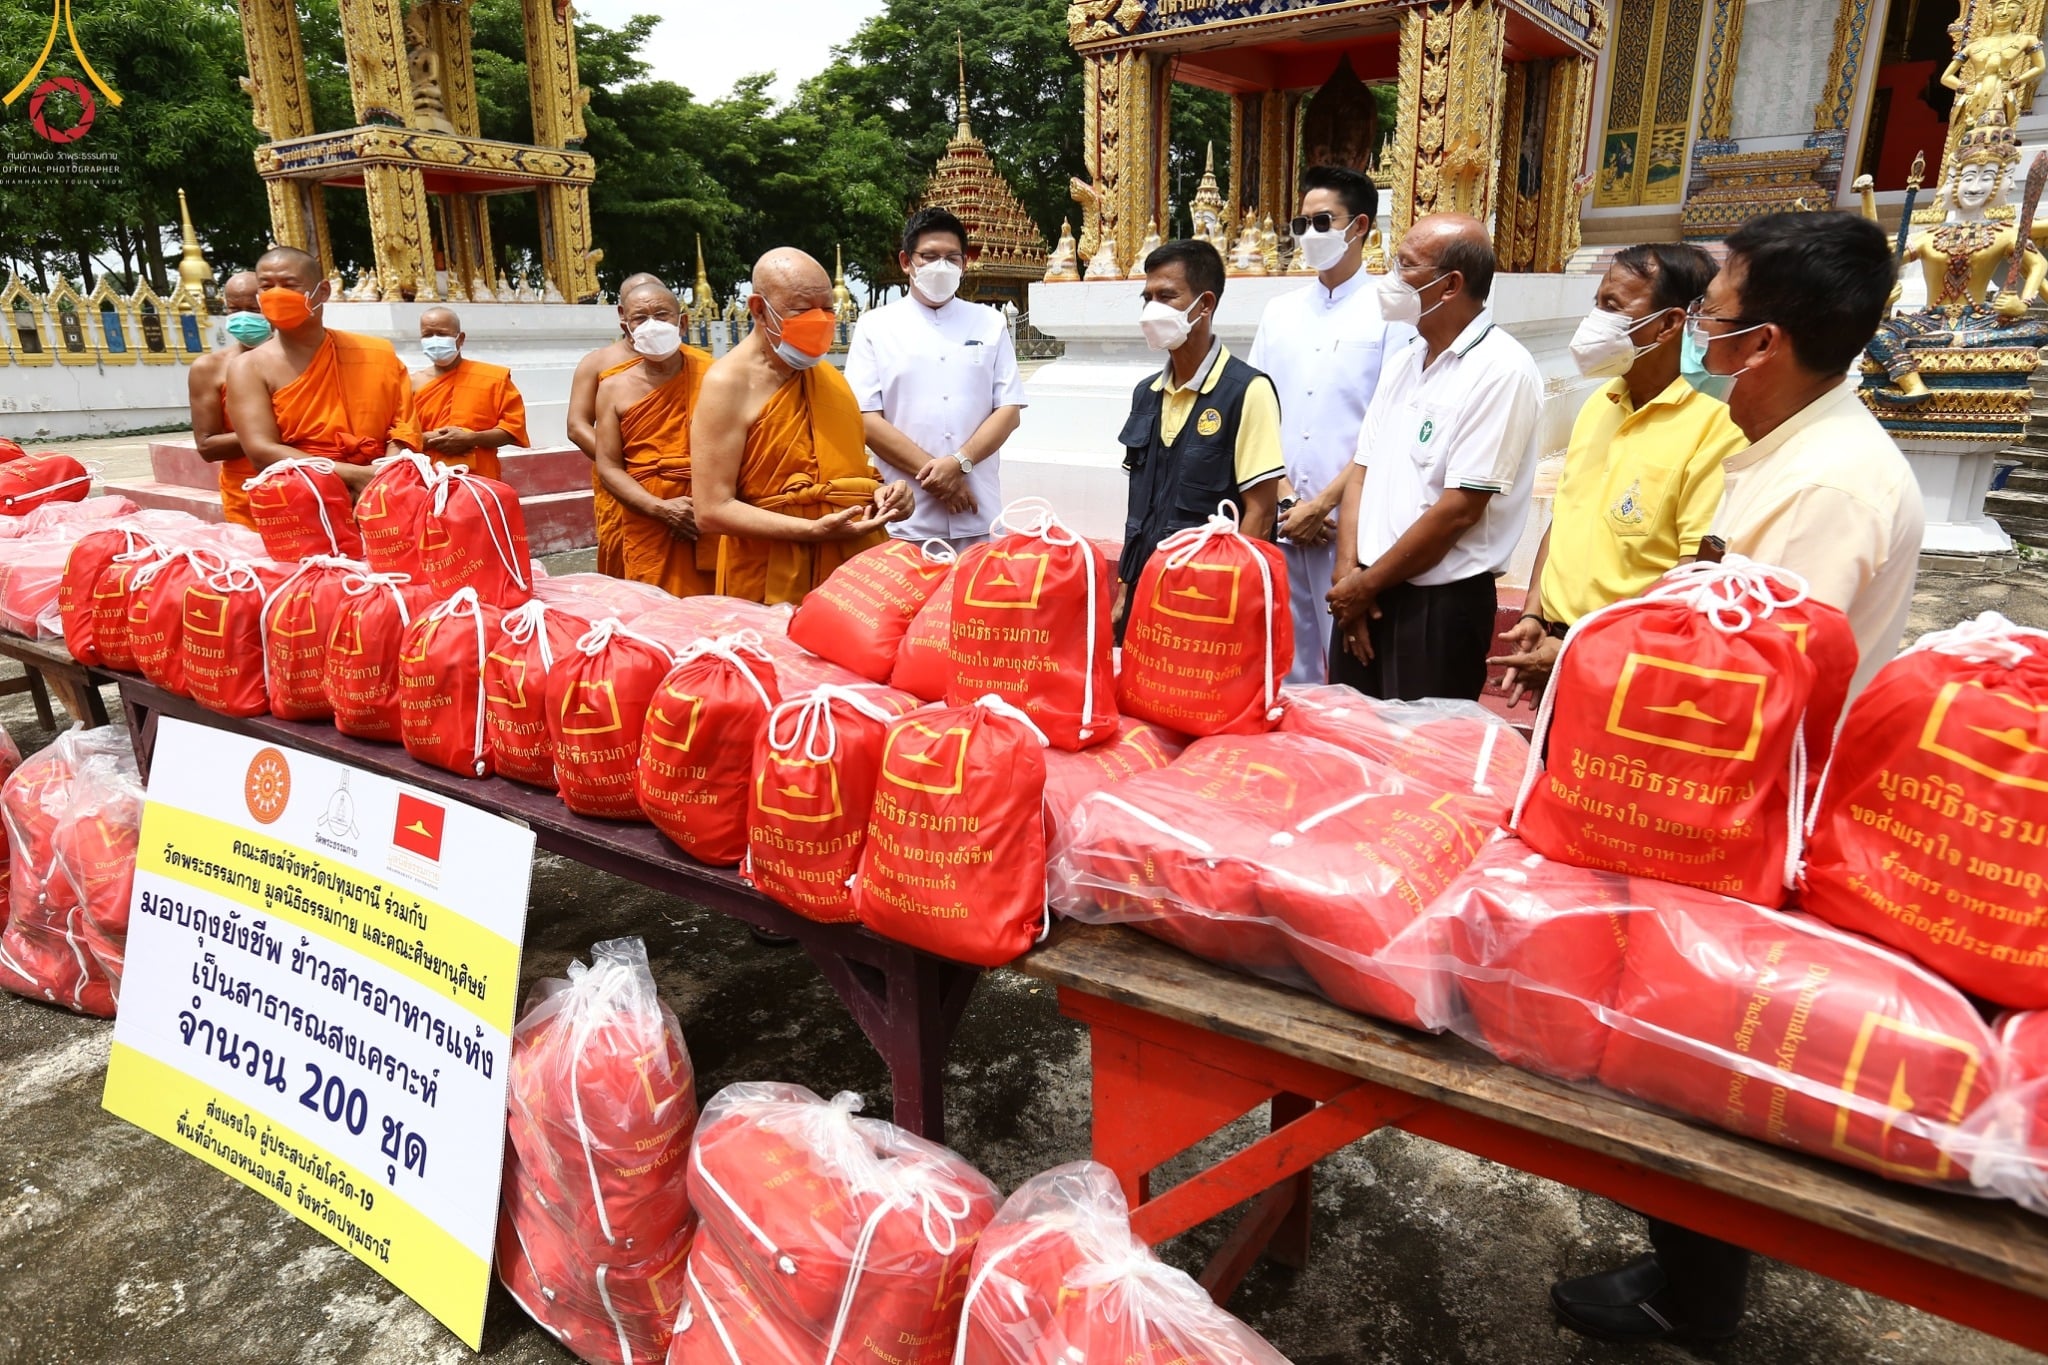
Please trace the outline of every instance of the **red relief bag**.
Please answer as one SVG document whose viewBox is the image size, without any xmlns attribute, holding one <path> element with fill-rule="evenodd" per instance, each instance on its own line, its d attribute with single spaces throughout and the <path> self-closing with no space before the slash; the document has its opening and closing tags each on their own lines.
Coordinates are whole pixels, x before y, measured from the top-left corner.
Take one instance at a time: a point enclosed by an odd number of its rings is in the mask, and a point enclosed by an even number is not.
<svg viewBox="0 0 2048 1365">
<path fill-rule="evenodd" d="M 409 452 L 373 461 L 374 474 L 355 503 L 354 516 L 362 538 L 362 556 L 374 572 L 409 574 L 415 582 L 428 582 L 421 551 L 428 512 L 436 485 L 444 477 L 440 466 L 424 455 Z"/>
<path fill-rule="evenodd" d="M 1851 708 L 1818 797 L 1804 875 L 1802 906 L 1822 918 L 1906 951 L 1962 988 L 2002 1005 L 2030 1009 L 2048 1006 L 2048 924 L 2040 914 L 2048 895 L 2048 632 L 2018 628 L 1993 612 L 1971 622 L 1925 636 L 1879 671 Z"/>
<path fill-rule="evenodd" d="M 249 495 L 249 511 L 271 559 L 290 562 L 316 555 L 362 558 L 364 546 L 352 509 L 349 491 L 330 459 L 284 459 L 267 466 L 243 484 Z"/>
<path fill-rule="evenodd" d="M 226 716 L 251 717 L 269 712 L 265 664 L 264 617 L 269 597 L 287 576 L 289 567 L 266 564 L 235 563 L 210 570 L 185 588 L 180 644 L 182 673 L 188 694 L 206 708 Z"/>
<path fill-rule="evenodd" d="M 63 571 L 58 600 L 60 621 L 65 644 L 75 661 L 91 666 L 105 664 L 97 642 L 97 592 L 102 575 L 118 557 L 154 549 L 158 542 L 148 531 L 118 526 L 88 533 L 72 546 Z M 121 592 L 125 604 L 125 586 Z"/>
<path fill-rule="evenodd" d="M 137 669 L 154 685 L 181 695 L 186 695 L 182 643 L 185 592 L 190 586 L 225 568 L 225 562 L 209 549 L 176 549 L 144 565 L 131 579 L 127 615 L 127 645 Z"/>
<path fill-rule="evenodd" d="M 261 647 L 268 709 L 273 716 L 288 721 L 326 720 L 333 714 L 325 689 L 328 641 L 345 599 L 341 586 L 347 577 L 368 572 L 363 562 L 328 556 L 311 556 L 297 562 L 266 599 L 260 619 Z"/>
<path fill-rule="evenodd" d="M 906 540 L 892 538 L 843 562 L 821 585 L 805 596 L 788 625 L 788 638 L 817 655 L 849 669 L 875 683 L 889 683 L 899 651 L 913 620 L 946 582 L 955 554 L 943 541 L 928 541 L 921 547 Z"/>
<path fill-rule="evenodd" d="M 22 757 L 16 744 L 4 726 L 0 724 L 0 929 L 5 927 L 11 911 L 9 874 L 11 865 L 13 840 L 7 833 L 4 821 L 4 796 L 7 781 L 22 764 Z"/>
<path fill-rule="evenodd" d="M 1603 1013 L 1611 1030 L 1598 1080 L 1616 1090 L 1779 1145 L 1805 1150 L 1894 1178 L 1936 1183 L 1966 1178 L 1943 1148 L 1955 1123 L 1991 1095 L 1997 1050 L 1989 1028 L 1959 991 L 1895 952 L 1805 917 L 1789 916 L 1705 892 L 1635 878 L 1625 960 L 1612 1006 Z"/>
<path fill-rule="evenodd" d="M 749 1284 L 732 1257 L 713 1237 L 703 1236 L 693 1243 L 686 1272 L 685 1299 L 676 1321 L 665 1365 L 814 1365 L 818 1344 L 775 1312 L 762 1294 Z"/>
<path fill-rule="evenodd" d="M 557 660 L 565 658 L 592 622 L 589 618 L 536 599 L 501 616 L 499 634 L 485 660 L 486 729 L 496 775 L 552 791 L 557 789 L 553 744 L 548 725 L 547 680 Z"/>
<path fill-rule="evenodd" d="M 501 622 L 498 609 L 479 602 L 474 590 L 466 587 L 410 623 L 400 652 L 397 691 L 402 741 L 409 755 L 418 761 L 468 777 L 483 778 L 492 775 L 491 750 L 487 733 L 484 664 Z"/>
<path fill-rule="evenodd" d="M 1094 748 L 1071 753 L 1048 748 L 1045 753 L 1046 777 L 1044 808 L 1047 846 L 1066 825 L 1075 807 L 1089 792 L 1106 787 L 1140 773 L 1157 771 L 1173 762 L 1187 746 L 1188 738 L 1160 727 L 1123 717 L 1113 738 Z"/>
<path fill-rule="evenodd" d="M 1508 722 L 1477 703 L 1450 699 L 1426 699 L 1414 702 L 1382 701 L 1341 685 L 1291 685 L 1283 688 L 1284 712 L 1278 727 L 1282 732 L 1307 735 L 1343 748 L 1464 799 L 1470 814 L 1494 824 L 1506 824 L 1528 765 L 1530 745 Z"/>
<path fill-rule="evenodd" d="M 398 697 L 399 659 L 405 635 L 415 616 L 430 604 L 426 589 L 410 584 L 404 575 L 349 572 L 343 575 L 339 586 L 340 598 L 327 641 L 323 688 L 337 731 L 357 738 L 399 744 L 403 737 Z"/>
<path fill-rule="evenodd" d="M 950 1365 L 1289 1365 L 1286 1359 L 1252 1329 L 1221 1307 L 1186 1273 L 1162 1263 L 1130 1229 L 1128 1206 L 1113 1171 L 1086 1161 L 1056 1167 L 1029 1180 L 1006 1201 L 975 1247 L 959 1347 Z"/>
<path fill-rule="evenodd" d="M 1769 619 L 1777 607 L 1797 604 L 1785 584 L 1795 576 L 1732 557 L 1722 563 L 1686 566 L 1702 572 L 1662 582 L 1645 597 L 1618 602 L 1581 618 L 1565 641 L 1539 711 L 1533 746 L 1547 760 L 1528 769 L 1515 809 L 1514 829 L 1537 853 L 1575 865 L 1652 876 L 1772 906 L 1782 904 L 1798 864 L 1806 777 L 1801 734 L 1815 670 L 1792 636 Z"/>
<path fill-rule="evenodd" d="M 434 486 L 421 541 L 421 555 L 426 577 L 436 596 L 446 598 L 465 587 L 475 587 L 481 600 L 505 610 L 520 606 L 532 597 L 529 543 L 519 495 L 509 484 L 461 471 L 446 472 Z"/>
<path fill-rule="evenodd" d="M 87 497 L 96 470 L 73 458 L 50 450 L 31 455 L 19 455 L 0 464 L 0 516 L 22 517 L 47 504 L 58 502 L 79 502 Z"/>
<path fill-rule="evenodd" d="M 926 702 L 944 701 L 954 672 L 951 645 L 953 601 L 952 583 L 971 568 L 988 547 L 980 544 L 960 553 L 951 578 L 939 588 L 912 621 L 903 638 L 888 682 L 893 688 L 908 692 Z"/>
<path fill-rule="evenodd" d="M 952 580 L 951 650 L 954 670 L 945 695 L 949 706 L 965 706 L 986 695 L 997 695 L 1025 712 L 1057 748 L 1074 751 L 1106 740 L 1114 734 L 1116 717 L 1111 647 L 1109 568 L 1100 551 L 1061 523 L 1042 499 L 1022 499 L 1006 508 L 996 524 L 1009 530 L 956 570 Z"/>
<path fill-rule="evenodd" d="M 2033 1213 L 2048 1216 L 2048 1011 L 2011 1012 L 1998 1020 L 1996 1034 L 2000 1052 L 1998 1088 L 1991 1098 L 1970 1114 L 1946 1149 L 1965 1167 L 1974 1185 L 2013 1200 Z"/>
<path fill-rule="evenodd" d="M 636 793 L 637 768 L 648 707 L 674 661 L 666 647 L 625 628 L 615 617 L 594 623 L 550 669 L 547 680 L 547 715 L 559 794 L 569 809 L 578 814 L 616 820 L 645 821 Z"/>
<path fill-rule="evenodd" d="M 823 686 L 805 694 L 788 696 L 776 707 L 755 746 L 748 802 L 748 853 L 742 872 L 757 889 L 804 917 L 827 923 L 854 922 L 859 916 L 849 884 L 859 868 L 883 746 L 889 724 L 915 707 L 913 698 L 886 690 Z"/>
<path fill-rule="evenodd" d="M 955 1153 L 884 1122 L 854 1116 L 861 1099 L 848 1092 L 829 1103 L 798 1085 L 744 1083 L 726 1087 L 707 1104 L 690 1155 L 688 1193 L 701 1221 L 699 1240 L 713 1242 L 759 1298 L 785 1338 L 808 1338 L 807 1361 L 852 1363 L 874 1359 L 872 1343 L 885 1343 L 893 1358 L 922 1365 L 944 1365 L 952 1354 L 975 1241 L 1001 1202 L 993 1185 Z"/>
<path fill-rule="evenodd" d="M 636 780 L 639 807 L 658 830 L 697 860 L 715 866 L 735 866 L 744 859 L 748 846 L 747 805 L 754 751 L 771 712 L 781 700 L 775 666 L 756 635 L 745 632 L 715 641 L 701 640 L 683 650 L 655 693 L 647 714 Z"/>
<path fill-rule="evenodd" d="M 117 1001 L 123 967 L 144 794 L 139 773 L 129 756 L 117 755 L 84 763 L 73 783 L 66 808 L 56 822 L 51 837 L 53 863 L 77 904 L 80 936 L 109 982 Z"/>
<path fill-rule="evenodd" d="M 1051 921 L 1046 907 L 1043 803 L 1045 737 L 1023 713 L 997 697 L 987 697 L 970 707 L 920 710 L 894 723 L 886 732 L 854 900 L 861 922 L 876 933 L 937 955 L 986 967 L 1004 965 L 1041 940 Z"/>
<path fill-rule="evenodd" d="M 1253 734 L 1271 730 L 1281 717 L 1280 685 L 1293 662 L 1294 637 L 1286 564 L 1278 546 L 1242 534 L 1234 505 L 1227 503 L 1203 525 L 1179 531 L 1163 540 L 1146 563 L 1131 594 L 1116 694 L 1119 711 L 1190 735 Z"/>
</svg>

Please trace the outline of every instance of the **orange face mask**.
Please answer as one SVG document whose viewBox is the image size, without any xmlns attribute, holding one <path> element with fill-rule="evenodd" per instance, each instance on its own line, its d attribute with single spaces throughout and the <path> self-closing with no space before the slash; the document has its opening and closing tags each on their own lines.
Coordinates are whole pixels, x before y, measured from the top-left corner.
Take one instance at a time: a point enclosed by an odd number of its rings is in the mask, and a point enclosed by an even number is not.
<svg viewBox="0 0 2048 1365">
<path fill-rule="evenodd" d="M 291 330 L 302 326 L 313 318 L 314 308 L 306 294 L 288 287 L 276 286 L 261 290 L 259 297 L 259 308 L 263 315 L 277 329 Z"/>
<path fill-rule="evenodd" d="M 833 340 L 835 329 L 835 317 L 829 309 L 813 308 L 784 318 L 764 296 L 764 306 L 781 323 L 781 340 L 791 348 L 814 360 L 826 354 Z"/>
</svg>

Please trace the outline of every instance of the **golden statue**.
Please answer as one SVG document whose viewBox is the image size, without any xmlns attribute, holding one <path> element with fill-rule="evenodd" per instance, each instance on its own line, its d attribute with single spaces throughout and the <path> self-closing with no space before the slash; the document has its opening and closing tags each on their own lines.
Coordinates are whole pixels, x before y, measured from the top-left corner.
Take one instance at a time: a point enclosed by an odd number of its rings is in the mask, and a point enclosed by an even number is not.
<svg viewBox="0 0 2048 1365">
<path fill-rule="evenodd" d="M 1044 281 L 1049 282 L 1079 280 L 1078 251 L 1069 220 L 1063 219 L 1059 238 L 1049 258 Z"/>
<path fill-rule="evenodd" d="M 1196 193 L 1190 204 L 1191 232 L 1193 238 L 1210 242 L 1222 249 L 1224 242 L 1224 202 L 1214 173 L 1213 143 L 1210 143 L 1205 154 L 1205 169 Z"/>
<path fill-rule="evenodd" d="M 843 252 L 839 244 L 835 243 L 835 271 L 832 289 L 834 318 L 836 323 L 849 327 L 857 321 L 860 311 L 846 280 L 843 264 Z"/>
<path fill-rule="evenodd" d="M 1265 274 L 1281 274 L 1281 260 L 1277 234 L 1272 216 L 1268 214 L 1261 221 L 1259 239 L 1262 264 Z"/>
<path fill-rule="evenodd" d="M 1148 218 L 1145 236 L 1134 258 L 1129 271 L 1129 278 L 1142 279 L 1146 274 L 1145 263 L 1152 251 L 1162 245 L 1162 240 L 1157 227 L 1156 219 Z"/>
<path fill-rule="evenodd" d="M 2024 13 L 2019 0 L 1990 0 L 1981 32 L 1963 42 L 1941 78 L 1942 84 L 1958 93 L 1951 115 L 1952 126 L 1972 129 L 1996 112 L 2005 128 L 2016 126 L 2023 94 L 2048 68 L 2039 37 L 2023 31 Z M 1960 41 L 1964 33 L 1962 19 L 1950 29 Z"/>
<path fill-rule="evenodd" d="M 1100 247 L 1099 232 L 1101 197 L 1097 187 L 1077 177 L 1070 177 L 1069 187 L 1071 199 L 1082 207 L 1082 227 L 1078 243 L 1078 255 L 1092 262 Z"/>
<path fill-rule="evenodd" d="M 1115 280 L 1123 277 L 1114 236 L 1103 237 L 1085 272 L 1084 278 L 1088 280 Z"/>
<path fill-rule="evenodd" d="M 1267 273 L 1255 214 L 1248 211 L 1245 215 L 1242 229 L 1228 255 L 1227 265 L 1229 274 L 1253 276 Z"/>
<path fill-rule="evenodd" d="M 408 65 L 410 69 L 413 103 L 413 126 L 420 129 L 453 134 L 456 130 L 448 118 L 440 80 L 441 58 L 433 47 L 426 14 L 417 2 L 404 21 Z"/>
<path fill-rule="evenodd" d="M 1874 402 L 1890 406 L 1918 405 L 1932 396 L 1920 373 L 1921 352 L 2038 346 L 2048 342 L 2048 329 L 2027 318 L 2027 306 L 2048 276 L 2048 259 L 2029 245 L 2021 284 L 2016 291 L 1992 291 L 1993 279 L 2017 249 L 2019 228 L 1991 217 L 2002 201 L 2008 173 L 2019 157 L 2017 139 L 1994 106 L 1988 118 L 1966 131 L 1959 146 L 1952 181 L 1953 196 L 1944 222 L 1909 239 L 1903 260 L 1920 262 L 1928 300 L 1925 308 L 1885 320 L 1865 351 L 1890 378 L 1891 384 L 1867 390 Z"/>
</svg>

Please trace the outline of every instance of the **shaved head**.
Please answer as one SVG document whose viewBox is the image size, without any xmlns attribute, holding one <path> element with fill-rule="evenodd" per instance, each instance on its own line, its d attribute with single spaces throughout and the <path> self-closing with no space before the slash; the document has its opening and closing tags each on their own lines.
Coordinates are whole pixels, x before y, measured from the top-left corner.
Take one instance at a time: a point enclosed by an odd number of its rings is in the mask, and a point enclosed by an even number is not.
<svg viewBox="0 0 2048 1365">
<path fill-rule="evenodd" d="M 242 312 L 257 310 L 260 281 L 255 271 L 241 271 L 228 276 L 222 287 L 222 298 L 229 310 Z"/>
<path fill-rule="evenodd" d="M 631 275 L 621 282 L 619 296 L 621 303 L 638 287 L 646 284 L 665 285 L 659 277 L 653 274 L 643 272 Z"/>
<path fill-rule="evenodd" d="M 272 247 L 256 263 L 256 273 L 266 287 L 274 284 L 289 283 L 303 290 L 310 290 L 322 282 L 323 278 L 319 262 L 313 255 L 299 248 L 281 245 Z"/>
<path fill-rule="evenodd" d="M 420 332 L 422 336 L 433 335 L 456 336 L 462 331 L 458 315 L 450 308 L 443 306 L 434 306 L 425 310 L 420 317 Z"/>
<path fill-rule="evenodd" d="M 755 264 L 751 279 L 754 294 L 769 303 L 779 315 L 786 317 L 795 312 L 832 307 L 831 278 L 822 265 L 810 255 L 796 248 L 782 247 L 766 252 Z"/>
<path fill-rule="evenodd" d="M 1496 265 L 1491 236 L 1482 221 L 1463 214 L 1444 213 L 1425 216 L 1414 223 L 1400 241 L 1399 256 L 1404 260 L 1433 266 L 1436 273 L 1459 272 L 1463 277 L 1463 291 L 1481 305 L 1488 297 Z"/>
<path fill-rule="evenodd" d="M 681 309 L 675 294 L 658 279 L 648 276 L 643 281 L 622 293 L 620 304 L 621 317 L 628 330 L 651 319 L 680 325 Z"/>
</svg>

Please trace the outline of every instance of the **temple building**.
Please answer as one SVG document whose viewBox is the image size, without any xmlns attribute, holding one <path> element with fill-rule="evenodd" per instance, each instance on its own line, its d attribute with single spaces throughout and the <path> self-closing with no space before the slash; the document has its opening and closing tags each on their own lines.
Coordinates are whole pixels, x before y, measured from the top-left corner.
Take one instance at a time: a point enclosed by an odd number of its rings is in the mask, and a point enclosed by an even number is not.
<svg viewBox="0 0 2048 1365">
<path fill-rule="evenodd" d="M 989 156 L 985 146 L 970 127 L 963 50 L 961 57 L 956 131 L 919 197 L 918 207 L 939 206 L 955 214 L 968 229 L 970 261 L 960 291 L 962 297 L 989 304 L 1009 302 L 1023 309 L 1027 285 L 1046 276 L 1048 251 L 1043 236 Z"/>
</svg>

